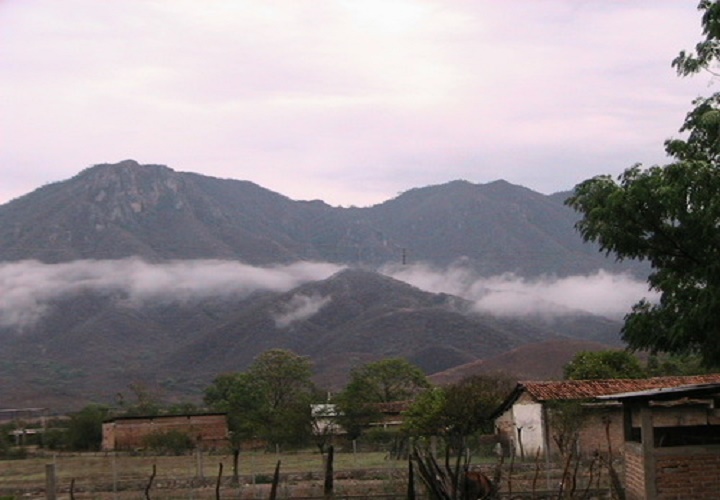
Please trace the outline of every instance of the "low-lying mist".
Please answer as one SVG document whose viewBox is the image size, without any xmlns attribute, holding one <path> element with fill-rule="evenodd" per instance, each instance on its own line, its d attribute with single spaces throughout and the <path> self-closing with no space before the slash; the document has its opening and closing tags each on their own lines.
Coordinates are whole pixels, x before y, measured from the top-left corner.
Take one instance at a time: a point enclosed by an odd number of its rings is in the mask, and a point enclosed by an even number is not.
<svg viewBox="0 0 720 500">
<path fill-rule="evenodd" d="M 85 260 L 56 264 L 27 261 L 0 263 L 0 327 L 21 328 L 31 326 L 41 318 L 52 301 L 79 293 L 121 294 L 125 300 L 140 304 L 149 301 L 180 303 L 211 297 L 245 297 L 256 291 L 288 291 L 304 283 L 325 279 L 344 268 L 335 264 L 316 262 L 304 262 L 268 267 L 255 267 L 235 261 L 215 260 L 186 260 L 163 263 L 149 263 L 137 258 L 118 260 Z M 471 269 L 461 264 L 439 269 L 424 265 L 386 267 L 380 272 L 429 292 L 457 295 L 473 302 L 476 310 L 496 315 L 512 316 L 543 315 L 554 316 L 573 313 L 579 310 L 616 319 L 629 312 L 631 306 L 643 297 L 654 298 L 644 283 L 628 275 L 599 271 L 593 275 L 529 279 L 510 274 L 488 277 L 479 276 Z M 278 311 L 275 319 L 277 327 L 286 327 L 295 322 L 309 318 L 331 301 L 331 297 L 303 296 L 294 297 L 283 311 Z"/>
<path fill-rule="evenodd" d="M 36 261 L 6 262 L 0 264 L 0 327 L 28 327 L 42 317 L 51 301 L 81 292 L 88 292 L 101 294 L 122 293 L 131 302 L 143 303 L 147 301 L 184 302 L 216 296 L 247 296 L 256 291 L 287 291 L 307 282 L 325 279 L 340 270 L 341 266 L 326 263 L 304 262 L 268 267 L 255 267 L 235 261 L 213 260 L 183 260 L 152 264 L 136 258 L 116 260 L 85 260 L 54 264 L 47 264 Z"/>
<path fill-rule="evenodd" d="M 656 295 L 648 290 L 648 285 L 627 274 L 614 274 L 601 270 L 593 274 L 561 277 L 526 278 L 510 273 L 489 277 L 482 277 L 466 266 L 459 264 L 443 269 L 437 269 L 427 265 L 389 266 L 383 269 L 384 274 L 430 292 L 456 295 L 473 302 L 477 311 L 500 316 L 561 315 L 582 311 L 615 319 L 621 318 L 630 311 L 631 306 L 643 298 L 654 300 Z"/>
</svg>

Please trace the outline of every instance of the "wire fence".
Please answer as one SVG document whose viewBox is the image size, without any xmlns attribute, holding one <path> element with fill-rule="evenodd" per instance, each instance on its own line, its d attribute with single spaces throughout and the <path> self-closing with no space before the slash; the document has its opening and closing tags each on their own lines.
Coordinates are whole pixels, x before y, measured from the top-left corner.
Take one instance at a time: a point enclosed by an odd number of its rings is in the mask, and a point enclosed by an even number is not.
<svg viewBox="0 0 720 500">
<path fill-rule="evenodd" d="M 288 452 L 245 452 L 240 455 L 238 482 L 233 481 L 232 455 L 220 453 L 195 452 L 177 456 L 157 455 L 146 453 L 37 453 L 24 459 L 0 461 L 0 500 L 48 499 L 47 470 L 52 467 L 56 499 L 84 500 L 177 499 L 268 499 L 270 495 L 275 467 L 280 462 L 280 471 L 276 499 L 324 499 L 324 457 L 317 451 L 305 450 Z M 407 498 L 408 460 L 390 458 L 384 451 L 358 452 L 335 453 L 333 498 Z M 543 460 L 502 464 L 499 498 L 557 498 L 559 485 L 564 477 L 563 464 L 549 463 Z M 598 468 L 589 475 L 583 465 L 572 478 L 578 498 L 610 498 L 609 476 Z M 490 475 L 498 466 L 497 457 L 477 457 L 474 467 L 482 468 Z M 421 484 L 417 484 L 415 499 L 420 500 L 427 497 Z"/>
</svg>

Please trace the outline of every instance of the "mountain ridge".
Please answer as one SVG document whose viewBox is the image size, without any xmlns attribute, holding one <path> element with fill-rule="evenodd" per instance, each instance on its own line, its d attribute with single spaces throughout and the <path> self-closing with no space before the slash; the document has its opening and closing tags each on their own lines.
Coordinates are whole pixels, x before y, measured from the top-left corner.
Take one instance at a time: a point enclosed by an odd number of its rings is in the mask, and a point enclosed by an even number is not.
<svg viewBox="0 0 720 500">
<path fill-rule="evenodd" d="M 229 180 L 175 171 L 163 165 L 142 165 L 129 159 L 118 164 L 102 164 L 86 169 L 70 179 L 40 188 L 0 207 L 0 261 L 15 261 L 29 258 L 51 263 L 83 259 L 116 259 L 135 255 L 152 262 L 174 259 L 218 258 L 239 260 L 256 266 L 305 260 L 316 260 L 377 268 L 390 262 L 421 262 L 444 267 L 460 258 L 484 275 L 512 272 L 524 276 L 587 274 L 602 268 L 645 272 L 635 264 L 613 262 L 598 251 L 597 246 L 585 243 L 573 227 L 578 216 L 555 198 L 501 180 L 482 185 L 462 181 L 411 189 L 388 201 L 365 208 L 335 208 L 321 201 L 296 201 L 247 181 Z"/>
<path fill-rule="evenodd" d="M 550 322 L 537 317 L 505 317 L 478 313 L 467 299 L 444 293 L 430 293 L 380 273 L 386 266 L 421 263 L 441 270 L 459 261 L 478 277 L 513 273 L 526 278 L 592 273 L 600 269 L 638 272 L 636 267 L 617 264 L 583 241 L 573 228 L 576 215 L 558 199 L 501 180 L 481 185 L 461 180 L 409 190 L 386 202 L 364 208 L 333 207 L 321 201 L 296 201 L 250 182 L 209 177 L 129 160 L 116 164 L 103 164 L 85 169 L 71 179 L 45 186 L 0 207 L 0 265 L 20 265 L 29 259 L 52 265 L 82 260 L 88 263 L 133 258 L 152 263 L 215 260 L 246 263 L 248 272 L 301 262 L 322 262 L 346 269 L 326 278 L 304 278 L 283 290 L 271 287 L 248 294 L 211 294 L 182 301 L 128 300 L 128 289 L 76 287 L 48 298 L 46 315 L 21 333 L 0 322 L 0 398 L 8 405 L 49 404 L 67 407 L 90 401 L 107 401 L 135 380 L 153 384 L 172 398 L 197 397 L 219 372 L 242 370 L 263 350 L 280 346 L 313 358 L 321 385 L 338 389 L 354 366 L 386 357 L 404 357 L 431 374 L 502 355 L 526 345 L 574 338 L 616 345 L 620 326 L 617 321 L 572 311 Z"/>
</svg>

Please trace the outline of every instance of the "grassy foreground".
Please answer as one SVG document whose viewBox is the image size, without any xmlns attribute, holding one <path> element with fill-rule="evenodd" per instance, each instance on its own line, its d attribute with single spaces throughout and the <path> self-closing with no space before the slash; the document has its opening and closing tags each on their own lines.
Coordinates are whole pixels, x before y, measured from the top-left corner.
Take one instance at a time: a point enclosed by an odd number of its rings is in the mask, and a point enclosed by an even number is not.
<svg viewBox="0 0 720 500">
<path fill-rule="evenodd" d="M 222 471 L 220 486 L 224 498 L 265 498 L 278 460 L 281 461 L 281 485 L 280 498 L 322 495 L 323 457 L 317 452 L 282 453 L 244 452 L 240 458 L 240 486 L 231 485 L 232 457 L 227 454 L 198 453 L 179 456 L 159 456 L 104 453 L 80 454 L 57 454 L 16 460 L 0 461 L 0 498 L 45 498 L 46 465 L 54 463 L 58 498 L 70 498 L 71 487 L 75 499 L 104 498 L 142 498 L 155 468 L 155 475 L 151 484 L 152 498 L 214 498 L 221 463 Z M 335 476 L 338 480 L 336 491 L 350 494 L 351 486 L 363 483 L 362 491 L 379 488 L 378 495 L 390 489 L 402 491 L 407 463 L 403 461 L 390 460 L 384 452 L 363 452 L 359 453 L 336 453 L 334 462 Z"/>
</svg>

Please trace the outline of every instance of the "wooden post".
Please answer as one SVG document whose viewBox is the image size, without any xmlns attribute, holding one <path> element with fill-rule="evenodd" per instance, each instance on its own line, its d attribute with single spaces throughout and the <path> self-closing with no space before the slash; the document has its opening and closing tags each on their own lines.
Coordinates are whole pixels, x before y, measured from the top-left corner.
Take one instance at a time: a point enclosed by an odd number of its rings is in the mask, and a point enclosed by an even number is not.
<svg viewBox="0 0 720 500">
<path fill-rule="evenodd" d="M 223 464 L 222 461 L 219 465 L 218 476 L 217 476 L 215 492 L 216 500 L 220 500 L 220 492 L 221 484 L 223 469 Z"/>
<path fill-rule="evenodd" d="M 114 500 L 118 500 L 118 493 L 117 482 L 118 478 L 117 471 L 117 462 L 116 458 L 117 456 L 117 452 L 113 451 L 111 464 L 112 468 L 113 486 L 113 496 Z"/>
<path fill-rule="evenodd" d="M 652 412 L 648 401 L 644 401 L 640 410 L 642 445 L 642 456 L 644 465 L 645 487 L 645 499 L 655 499 L 657 494 L 656 489 L 656 477 L 654 435 Z"/>
<path fill-rule="evenodd" d="M 271 487 L 270 495 L 269 500 L 276 500 L 278 487 L 280 478 L 280 472 L 279 474 L 281 462 L 282 461 L 278 460 L 276 466 Z"/>
<path fill-rule="evenodd" d="M 153 463 L 152 472 L 145 489 L 145 499 L 147 500 L 151 500 L 150 493 L 150 491 L 152 487 L 153 482 L 156 476 L 156 465 L 154 464 Z"/>
<path fill-rule="evenodd" d="M 324 485 L 324 498 L 333 498 L 334 494 L 334 463 L 333 465 L 334 457 L 334 447 L 331 445 L 329 446 L 325 472 Z"/>
<path fill-rule="evenodd" d="M 55 464 L 46 464 L 45 468 L 46 476 L 46 500 L 56 500 L 56 468 Z"/>
<path fill-rule="evenodd" d="M 408 474 L 407 497 L 408 500 L 415 500 L 416 498 L 415 492 L 414 477 L 414 473 L 413 466 L 412 457 L 408 457 Z"/>
</svg>

